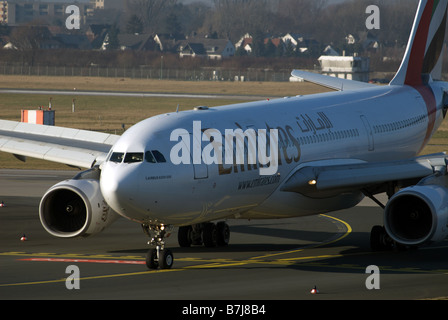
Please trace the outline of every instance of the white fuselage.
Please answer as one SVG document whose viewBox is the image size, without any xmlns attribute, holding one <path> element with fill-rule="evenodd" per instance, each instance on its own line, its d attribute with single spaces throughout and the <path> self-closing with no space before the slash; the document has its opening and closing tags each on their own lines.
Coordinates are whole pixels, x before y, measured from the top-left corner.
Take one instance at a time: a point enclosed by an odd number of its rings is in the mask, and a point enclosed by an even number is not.
<svg viewBox="0 0 448 320">
<path fill-rule="evenodd" d="M 158 223 L 178 225 L 186 225 L 228 218 L 286 218 L 327 212 L 355 206 L 362 198 L 362 193 L 356 192 L 339 194 L 325 199 L 313 199 L 297 193 L 280 191 L 280 186 L 289 176 L 306 163 L 331 161 L 346 162 L 372 162 L 404 159 L 416 156 L 424 146 L 443 120 L 441 83 L 435 82 L 431 84 L 434 93 L 436 112 L 428 112 L 428 100 L 417 90 L 408 86 L 384 86 L 358 91 L 337 92 L 314 95 L 292 97 L 204 109 L 165 114 L 146 119 L 127 130 L 112 149 L 108 159 L 102 166 L 101 180 L 101 190 L 106 201 L 115 211 L 132 220 L 142 223 Z M 173 164 L 170 160 L 170 152 L 179 141 L 170 141 L 170 134 L 177 129 L 189 131 L 190 151 L 194 142 L 193 123 L 200 121 L 202 130 L 212 128 L 224 133 L 226 129 L 277 129 L 279 138 L 278 170 L 272 175 L 266 176 L 260 175 L 259 167 L 247 164 L 242 165 L 214 164 Z M 126 160 L 126 155 L 136 155 L 134 160 Z M 202 141 L 202 148 L 210 143 Z M 147 151 L 152 151 L 150 156 L 145 157 Z"/>
</svg>

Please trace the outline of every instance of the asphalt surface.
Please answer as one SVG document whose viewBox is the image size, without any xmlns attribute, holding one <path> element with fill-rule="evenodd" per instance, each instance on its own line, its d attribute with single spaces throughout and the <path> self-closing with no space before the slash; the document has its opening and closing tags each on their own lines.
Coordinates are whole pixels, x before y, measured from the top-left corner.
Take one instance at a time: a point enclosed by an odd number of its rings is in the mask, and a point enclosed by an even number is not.
<svg viewBox="0 0 448 320">
<path fill-rule="evenodd" d="M 75 174 L 73 172 L 0 170 L 0 201 L 4 201 L 5 207 L 0 207 L 0 300 L 19 299 L 87 299 L 204 300 L 250 300 L 254 303 L 267 300 L 319 300 L 436 299 L 448 296 L 448 241 L 432 247 L 411 251 L 372 253 L 369 248 L 370 229 L 373 225 L 382 223 L 382 210 L 369 200 L 364 200 L 359 207 L 326 215 L 280 220 L 228 220 L 231 229 L 231 242 L 228 247 L 211 249 L 202 247 L 180 248 L 177 243 L 177 228 L 167 240 L 167 246 L 173 251 L 175 259 L 173 270 L 149 271 L 144 264 L 148 240 L 138 224 L 121 218 L 102 233 L 92 237 L 76 239 L 59 239 L 47 234 L 40 224 L 37 211 L 40 198 L 50 186 Z M 379 274 L 365 273 L 369 265 L 378 266 Z M 79 279 L 73 280 L 77 274 L 68 266 L 75 266 L 79 272 Z M 367 289 L 368 283 L 379 285 L 378 289 Z M 79 283 L 79 288 L 67 289 L 75 283 Z M 310 293 L 316 285 L 319 294 Z M 23 234 L 28 240 L 21 241 Z"/>
</svg>

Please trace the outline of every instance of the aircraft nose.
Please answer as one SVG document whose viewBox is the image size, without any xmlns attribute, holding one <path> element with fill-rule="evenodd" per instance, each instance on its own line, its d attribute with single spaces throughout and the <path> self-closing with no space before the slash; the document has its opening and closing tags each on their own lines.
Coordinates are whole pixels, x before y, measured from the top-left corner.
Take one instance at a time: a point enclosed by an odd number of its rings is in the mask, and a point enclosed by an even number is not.
<svg viewBox="0 0 448 320">
<path fill-rule="evenodd" d="M 115 169 L 110 166 L 105 166 L 102 171 L 101 175 L 100 184 L 101 191 L 105 200 L 113 210 L 122 215 L 126 215 L 126 211 L 130 211 L 138 191 L 138 186 L 135 178 L 136 172 L 135 168 L 132 168 L 124 166 L 117 166 Z"/>
</svg>

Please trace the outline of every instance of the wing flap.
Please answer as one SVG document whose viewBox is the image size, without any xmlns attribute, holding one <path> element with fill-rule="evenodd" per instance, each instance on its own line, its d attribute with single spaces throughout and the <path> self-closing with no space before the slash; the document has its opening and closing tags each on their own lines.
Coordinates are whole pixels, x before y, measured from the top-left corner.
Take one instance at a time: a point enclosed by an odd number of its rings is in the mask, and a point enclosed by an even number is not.
<svg viewBox="0 0 448 320">
<path fill-rule="evenodd" d="M 0 151 L 11 153 L 16 155 L 41 159 L 89 169 L 98 159 L 103 159 L 107 154 L 114 143 L 118 140 L 119 136 L 91 131 L 24 123 L 4 120 L 0 120 Z"/>
<path fill-rule="evenodd" d="M 342 79 L 315 73 L 297 70 L 293 70 L 291 74 L 292 76 L 297 78 L 301 78 L 305 80 L 334 90 L 341 91 L 357 90 L 369 88 L 376 87 L 376 85 L 364 82 L 357 81 L 353 80 Z"/>
</svg>

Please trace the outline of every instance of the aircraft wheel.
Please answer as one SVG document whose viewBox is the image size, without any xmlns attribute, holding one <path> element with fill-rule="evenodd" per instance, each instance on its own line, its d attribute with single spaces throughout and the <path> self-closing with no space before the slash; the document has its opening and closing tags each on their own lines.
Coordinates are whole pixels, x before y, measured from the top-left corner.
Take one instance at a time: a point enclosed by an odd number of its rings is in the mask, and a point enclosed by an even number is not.
<svg viewBox="0 0 448 320">
<path fill-rule="evenodd" d="M 392 249 L 393 245 L 393 242 L 387 234 L 384 227 L 380 226 L 374 226 L 371 231 L 370 240 L 370 244 L 372 251 L 376 252 L 379 251 L 384 251 Z"/>
<path fill-rule="evenodd" d="M 219 222 L 217 225 L 217 242 L 218 246 L 226 246 L 229 244 L 230 238 L 230 229 L 227 223 L 223 222 Z"/>
<path fill-rule="evenodd" d="M 164 250 L 160 250 L 159 254 L 159 258 L 157 258 L 157 249 L 152 249 L 148 251 L 146 258 L 146 264 L 149 269 L 168 269 L 172 268 L 172 267 L 174 263 L 174 257 L 172 252 L 168 249 Z"/>
<path fill-rule="evenodd" d="M 159 265 L 157 259 L 157 251 L 156 249 L 153 249 L 149 250 L 146 256 L 146 264 L 149 269 L 157 269 Z"/>
<path fill-rule="evenodd" d="M 163 249 L 160 253 L 159 263 L 160 269 L 171 269 L 173 265 L 174 261 L 174 257 L 172 252 L 168 249 L 164 250 Z"/>
<path fill-rule="evenodd" d="M 207 223 L 204 225 L 203 232 L 203 242 L 206 248 L 207 247 L 216 247 L 217 245 L 217 236 L 218 238 L 216 225 L 213 223 Z"/>
<path fill-rule="evenodd" d="M 178 242 L 181 248 L 182 247 L 190 247 L 192 244 L 192 227 L 190 226 L 182 226 L 184 227 L 179 227 L 178 234 Z"/>
</svg>

